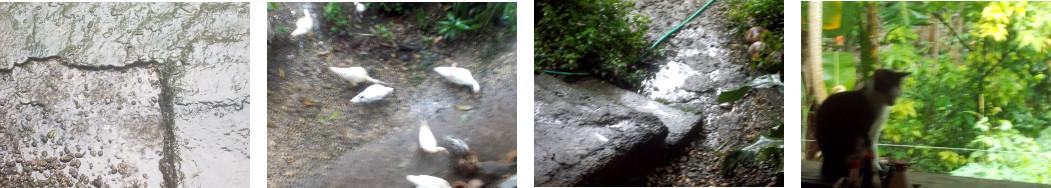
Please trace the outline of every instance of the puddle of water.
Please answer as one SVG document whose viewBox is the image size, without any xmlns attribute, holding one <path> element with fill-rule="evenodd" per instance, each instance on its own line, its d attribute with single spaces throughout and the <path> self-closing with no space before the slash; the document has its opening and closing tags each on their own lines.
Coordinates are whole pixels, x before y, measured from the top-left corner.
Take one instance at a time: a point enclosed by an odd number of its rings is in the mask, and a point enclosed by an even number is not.
<svg viewBox="0 0 1051 188">
<path fill-rule="evenodd" d="M 654 77 L 643 81 L 642 86 L 643 94 L 653 99 L 661 98 L 670 101 L 679 101 L 695 94 L 693 94 L 682 89 L 681 88 L 685 83 L 688 78 L 700 74 L 700 72 L 694 70 L 686 64 L 675 61 L 670 61 L 666 64 L 660 66 L 660 70 L 654 74 Z M 694 55 L 701 53 L 700 51 L 694 50 L 686 50 L 683 54 L 693 52 Z"/>
<path fill-rule="evenodd" d="M 213 65 L 189 66 L 176 85 L 182 86 L 180 95 L 175 100 L 174 112 L 176 116 L 174 123 L 177 128 L 174 133 L 181 144 L 179 152 L 181 172 L 186 176 L 182 183 L 186 187 L 205 187 L 214 185 L 247 186 L 249 173 L 249 130 L 246 122 L 249 122 L 248 85 L 248 65 L 241 63 L 230 63 Z"/>
</svg>

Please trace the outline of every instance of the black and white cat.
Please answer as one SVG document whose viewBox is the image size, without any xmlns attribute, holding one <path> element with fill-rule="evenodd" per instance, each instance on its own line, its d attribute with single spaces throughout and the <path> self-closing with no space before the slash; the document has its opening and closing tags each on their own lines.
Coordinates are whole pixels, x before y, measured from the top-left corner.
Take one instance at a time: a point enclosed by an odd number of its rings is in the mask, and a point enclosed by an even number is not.
<svg viewBox="0 0 1051 188">
<path fill-rule="evenodd" d="M 879 157 L 876 145 L 882 126 L 886 121 L 890 108 L 902 93 L 901 86 L 901 80 L 912 73 L 906 72 L 897 72 L 885 69 L 879 69 L 867 80 L 862 89 L 833 94 L 826 99 L 817 110 L 816 125 L 817 132 L 815 136 L 823 155 L 822 176 L 835 179 L 846 176 L 851 159 L 862 161 L 864 155 L 871 153 L 874 157 Z M 874 159 L 873 170 L 883 170 Z"/>
</svg>

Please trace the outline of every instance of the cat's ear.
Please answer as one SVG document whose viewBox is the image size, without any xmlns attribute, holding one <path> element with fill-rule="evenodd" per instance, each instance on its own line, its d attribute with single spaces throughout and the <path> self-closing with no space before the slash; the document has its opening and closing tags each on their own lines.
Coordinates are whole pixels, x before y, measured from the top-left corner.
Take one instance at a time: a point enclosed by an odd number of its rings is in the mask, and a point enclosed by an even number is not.
<svg viewBox="0 0 1051 188">
<path fill-rule="evenodd" d="M 911 72 L 893 72 L 891 73 L 897 77 L 902 78 L 908 76 L 912 75 L 911 74 Z"/>
</svg>

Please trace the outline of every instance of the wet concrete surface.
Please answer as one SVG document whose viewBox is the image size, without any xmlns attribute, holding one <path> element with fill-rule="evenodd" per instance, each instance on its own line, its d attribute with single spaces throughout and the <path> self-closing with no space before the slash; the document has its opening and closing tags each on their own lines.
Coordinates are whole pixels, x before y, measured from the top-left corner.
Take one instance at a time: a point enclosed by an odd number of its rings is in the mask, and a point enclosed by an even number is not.
<svg viewBox="0 0 1051 188">
<path fill-rule="evenodd" d="M 3 3 L 0 12 L 0 58 L 0 94 L 7 97 L 0 98 L 0 159 L 0 186 L 155 187 L 198 187 L 205 186 L 246 187 L 249 171 L 248 112 L 248 3 Z"/>
<path fill-rule="evenodd" d="M 640 98 L 637 94 L 616 87 L 594 79 L 567 83 L 556 77 L 541 74 L 535 75 L 534 128 L 534 186 L 627 186 L 627 180 L 644 174 L 667 150 L 666 142 L 671 135 L 668 121 L 661 119 L 668 111 L 641 108 L 633 101 L 628 100 Z M 691 121 L 698 121 L 701 117 L 693 117 Z"/>
<path fill-rule="evenodd" d="M 387 39 L 364 35 L 341 36 L 334 33 L 315 31 L 312 37 L 288 38 L 288 32 L 280 33 L 276 27 L 292 28 L 304 8 L 310 9 L 315 19 L 321 19 L 324 3 L 277 3 L 278 9 L 267 12 L 273 37 L 268 50 L 267 163 L 268 187 L 340 187 L 348 185 L 367 187 L 412 187 L 405 175 L 432 175 L 451 181 L 466 181 L 471 178 L 481 178 L 493 183 L 496 178 L 458 175 L 453 167 L 454 156 L 443 153 L 425 155 L 419 152 L 418 134 L 420 122 L 426 120 L 442 147 L 451 148 L 442 138 L 448 136 L 464 139 L 473 151 L 477 152 L 482 161 L 500 161 L 516 149 L 516 43 L 513 35 L 499 34 L 500 30 L 477 32 L 456 40 L 444 39 L 436 43 L 428 42 L 422 50 L 403 50 L 393 47 Z M 357 20 L 352 9 L 344 9 L 351 16 L 350 33 L 368 34 L 372 25 L 390 25 L 397 42 L 418 39 L 422 36 L 436 36 L 435 32 L 421 32 L 415 20 L 380 13 L 373 9 L 366 11 L 362 19 Z M 361 66 L 368 70 L 370 75 L 395 89 L 392 95 L 374 103 L 354 104 L 349 101 L 370 84 L 362 84 L 354 87 L 328 70 L 330 66 L 340 67 Z M 481 85 L 479 94 L 473 95 L 467 87 L 449 83 L 434 72 L 433 67 L 454 65 L 471 70 L 474 77 Z M 438 3 L 419 4 L 432 19 L 442 18 L 444 13 Z M 470 110 L 458 110 L 454 105 L 468 105 Z"/>
<path fill-rule="evenodd" d="M 640 93 L 654 100 L 666 100 L 668 105 L 685 111 L 705 115 L 704 126 L 698 139 L 682 150 L 680 155 L 672 158 L 665 166 L 654 169 L 644 180 L 650 186 L 762 186 L 773 183 L 770 179 L 777 171 L 769 162 L 737 168 L 740 176 L 723 177 L 718 175 L 724 153 L 749 145 L 761 133 L 783 124 L 783 94 L 773 88 L 755 89 L 738 102 L 721 104 L 716 101 L 719 93 L 735 89 L 766 73 L 748 69 L 750 59 L 741 34 L 731 32 L 732 22 L 727 17 L 730 8 L 727 1 L 715 1 L 705 10 L 676 33 L 660 44 L 667 52 L 666 58 L 657 61 L 658 71 L 650 78 L 644 80 Z M 646 38 L 657 39 L 680 24 L 705 4 L 707 0 L 688 1 L 638 0 L 634 3 L 639 13 L 651 17 L 651 32 L 646 34 Z"/>
</svg>

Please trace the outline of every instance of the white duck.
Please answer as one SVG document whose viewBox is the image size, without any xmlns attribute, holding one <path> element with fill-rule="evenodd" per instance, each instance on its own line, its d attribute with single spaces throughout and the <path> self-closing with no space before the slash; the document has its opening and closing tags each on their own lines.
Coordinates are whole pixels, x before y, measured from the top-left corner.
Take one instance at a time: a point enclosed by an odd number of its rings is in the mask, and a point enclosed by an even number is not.
<svg viewBox="0 0 1051 188">
<path fill-rule="evenodd" d="M 356 8 L 356 13 L 359 18 L 362 17 L 362 14 L 365 10 L 366 12 L 366 6 L 362 3 L 356 2 L 352 2 L 355 4 Z"/>
<path fill-rule="evenodd" d="M 346 68 L 332 67 L 328 67 L 328 69 L 351 83 L 352 87 L 356 87 L 358 83 L 366 81 L 376 84 L 387 84 L 379 80 L 370 77 L 365 69 L 361 67 L 350 67 Z"/>
<path fill-rule="evenodd" d="M 436 140 L 428 125 L 425 119 L 421 124 L 420 128 L 419 139 L 420 146 L 422 150 L 428 153 L 435 153 L 439 151 L 449 152 L 445 148 L 437 146 Z"/>
<path fill-rule="evenodd" d="M 375 84 L 368 87 L 363 91 L 354 97 L 351 101 L 353 103 L 363 103 L 381 100 L 388 95 L 393 92 L 394 88 L 387 87 L 379 84 Z"/>
<path fill-rule="evenodd" d="M 454 67 L 435 67 L 433 70 L 451 82 L 462 85 L 466 85 L 471 87 L 472 93 L 476 94 L 480 90 L 478 82 L 474 79 L 470 71 L 466 69 L 462 68 Z"/>
<path fill-rule="evenodd" d="M 304 34 L 307 34 L 311 32 L 316 29 L 316 24 L 315 26 L 314 21 L 309 11 L 310 10 L 304 9 L 304 17 L 301 18 L 297 20 L 296 24 L 297 28 L 291 32 L 291 36 L 294 37 L 300 36 Z"/>
<path fill-rule="evenodd" d="M 437 177 L 426 175 L 406 175 L 406 179 L 416 185 L 416 188 L 452 188 L 449 182 L 443 179 Z"/>
</svg>

